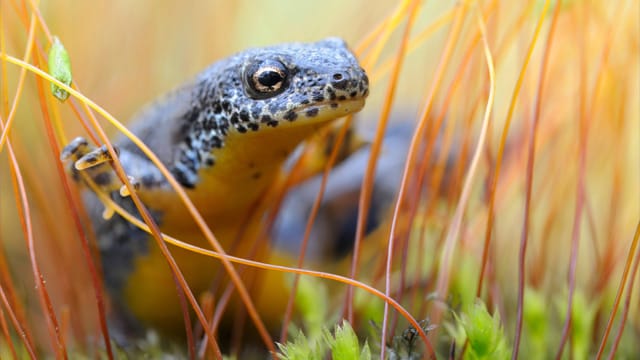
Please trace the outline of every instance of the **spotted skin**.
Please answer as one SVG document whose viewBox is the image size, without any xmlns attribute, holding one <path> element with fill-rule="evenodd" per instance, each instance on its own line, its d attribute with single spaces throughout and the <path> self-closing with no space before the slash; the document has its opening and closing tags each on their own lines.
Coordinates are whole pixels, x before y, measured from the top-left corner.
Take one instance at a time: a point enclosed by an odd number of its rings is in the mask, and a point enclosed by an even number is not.
<svg viewBox="0 0 640 360">
<path fill-rule="evenodd" d="M 293 43 L 247 50 L 215 63 L 190 82 L 165 96 L 139 113 L 131 123 L 131 129 L 156 155 L 180 183 L 225 248 L 243 249 L 243 244 L 239 237 L 258 234 L 259 222 L 246 224 L 246 218 L 274 181 L 282 164 L 299 143 L 333 120 L 360 110 L 368 94 L 368 78 L 343 40 L 331 38 L 313 43 Z M 86 191 L 83 197 L 98 241 L 105 282 L 118 316 L 125 319 L 125 337 L 130 336 L 129 329 L 146 327 L 182 329 L 182 318 L 170 273 L 161 254 L 150 242 L 149 236 L 116 214 L 107 220 L 102 217 L 104 207 L 93 193 Z M 119 152 L 118 158 L 128 176 L 135 179 L 138 193 L 162 231 L 198 246 L 208 247 L 180 200 L 156 166 L 126 137 L 114 142 Z M 74 178 L 79 179 L 78 172 L 83 171 L 116 202 L 135 215 L 140 216 L 129 197 L 121 197 L 118 191 L 122 185 L 112 170 L 105 148 L 95 148 L 77 138 L 62 151 L 62 158 L 69 162 Z M 173 254 L 196 295 L 207 289 L 219 268 L 213 260 L 179 249 L 172 249 Z M 153 299 L 162 299 L 162 304 L 156 305 Z"/>
</svg>

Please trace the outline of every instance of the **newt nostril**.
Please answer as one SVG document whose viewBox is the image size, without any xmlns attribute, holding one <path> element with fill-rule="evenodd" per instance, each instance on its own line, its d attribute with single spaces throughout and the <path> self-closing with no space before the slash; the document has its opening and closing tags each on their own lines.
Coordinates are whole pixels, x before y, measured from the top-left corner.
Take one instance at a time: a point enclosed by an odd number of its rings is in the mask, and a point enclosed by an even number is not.
<svg viewBox="0 0 640 360">
<path fill-rule="evenodd" d="M 351 79 L 348 73 L 344 71 L 339 71 L 341 72 L 335 72 L 332 76 L 331 84 L 337 89 L 343 90 L 346 89 Z"/>
</svg>

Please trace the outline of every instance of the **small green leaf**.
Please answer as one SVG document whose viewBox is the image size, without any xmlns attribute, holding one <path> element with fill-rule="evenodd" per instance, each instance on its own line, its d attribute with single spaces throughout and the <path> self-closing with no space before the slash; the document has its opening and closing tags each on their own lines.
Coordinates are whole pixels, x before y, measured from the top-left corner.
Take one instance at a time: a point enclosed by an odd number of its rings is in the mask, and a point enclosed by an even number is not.
<svg viewBox="0 0 640 360">
<path fill-rule="evenodd" d="M 326 338 L 332 351 L 333 359 L 337 360 L 348 359 L 358 359 L 360 351 L 357 336 L 347 321 L 343 321 L 342 326 L 338 325 L 335 330 L 334 338 L 329 334 Z"/>
<path fill-rule="evenodd" d="M 322 360 L 326 349 L 323 347 L 321 342 L 312 341 L 308 340 L 302 332 L 299 332 L 294 338 L 294 340 L 284 344 L 276 343 L 280 351 L 277 355 L 280 360 Z"/>
<path fill-rule="evenodd" d="M 66 50 L 58 38 L 54 37 L 49 53 L 48 60 L 49 74 L 56 79 L 66 85 L 70 86 L 72 78 L 70 59 Z M 69 97 L 69 93 L 55 84 L 51 82 L 51 90 L 54 96 L 61 101 L 65 101 Z"/>
<path fill-rule="evenodd" d="M 452 332 L 458 341 L 461 341 L 462 334 L 466 335 L 469 346 L 468 350 L 465 354 L 465 359 L 508 359 L 510 355 L 506 345 L 506 340 L 499 316 L 497 313 L 493 316 L 488 312 L 483 302 L 478 298 L 473 305 L 469 306 L 466 311 L 459 316 L 454 315 L 458 323 L 459 329 Z"/>
<path fill-rule="evenodd" d="M 366 342 L 361 350 L 357 336 L 350 324 L 345 320 L 343 320 L 342 325 L 337 325 L 333 336 L 328 330 L 324 329 L 324 337 L 325 341 L 331 350 L 332 358 L 334 360 L 370 360 L 371 354 L 367 343 Z"/>
</svg>

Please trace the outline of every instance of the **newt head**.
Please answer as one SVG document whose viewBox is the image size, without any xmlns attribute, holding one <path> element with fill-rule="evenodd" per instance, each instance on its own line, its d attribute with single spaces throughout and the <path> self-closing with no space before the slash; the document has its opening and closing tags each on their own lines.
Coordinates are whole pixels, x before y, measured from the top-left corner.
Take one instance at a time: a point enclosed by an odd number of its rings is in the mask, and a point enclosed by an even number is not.
<svg viewBox="0 0 640 360">
<path fill-rule="evenodd" d="M 221 162 L 245 165 L 260 163 L 270 165 L 279 165 L 301 141 L 307 138 L 319 127 L 331 121 L 358 111 L 363 107 L 369 91 L 368 77 L 342 39 L 330 38 L 314 43 L 291 43 L 268 47 L 246 50 L 213 65 L 198 76 L 192 106 L 183 119 L 181 149 L 174 173 L 184 186 L 193 187 L 198 181 L 198 170 L 217 167 Z"/>
</svg>

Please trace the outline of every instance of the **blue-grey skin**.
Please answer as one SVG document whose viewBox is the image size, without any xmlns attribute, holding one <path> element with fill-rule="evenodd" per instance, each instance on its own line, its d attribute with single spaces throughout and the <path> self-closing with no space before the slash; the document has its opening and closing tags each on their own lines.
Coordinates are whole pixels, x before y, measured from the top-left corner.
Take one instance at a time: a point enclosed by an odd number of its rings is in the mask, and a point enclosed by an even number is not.
<svg viewBox="0 0 640 360">
<path fill-rule="evenodd" d="M 368 78 L 352 53 L 341 39 L 331 38 L 313 43 L 293 43 L 247 50 L 215 63 L 201 73 L 192 81 L 170 93 L 145 109 L 132 120 L 131 129 L 159 158 L 183 187 L 198 190 L 202 171 L 216 166 L 216 152 L 224 149 L 227 136 L 232 133 L 243 134 L 262 131 L 274 131 L 292 122 L 311 121 L 317 117 L 320 105 L 338 109 L 351 100 L 364 100 L 368 94 Z M 101 256 L 106 287 L 116 299 L 133 267 L 134 257 L 148 252 L 148 235 L 117 215 L 105 220 L 102 216 L 103 206 L 94 194 L 85 191 L 85 203 L 96 233 Z M 126 173 L 135 179 L 139 186 L 139 192 L 162 189 L 172 191 L 168 183 L 155 165 L 126 137 L 114 142 L 119 151 L 119 159 Z M 122 185 L 106 162 L 84 170 L 103 190 L 110 193 L 113 200 L 132 213 L 138 214 L 131 199 L 121 197 L 117 191 Z M 76 139 L 63 150 L 61 158 L 77 163 L 92 164 L 105 153 L 105 149 L 91 149 L 82 138 Z M 164 210 L 148 207 L 157 222 L 162 225 Z M 344 110 L 345 114 L 359 110 L 363 103 L 357 108 Z M 73 169 L 74 175 L 78 178 L 77 170 Z"/>
<path fill-rule="evenodd" d="M 359 199 L 364 176 L 371 153 L 371 148 L 368 144 L 360 148 L 339 164 L 333 168 L 326 181 L 324 194 L 310 233 L 305 258 L 309 262 L 316 262 L 319 266 L 341 261 L 346 256 L 350 254 L 353 249 L 359 213 Z M 415 130 L 415 123 L 411 115 L 402 112 L 391 115 L 390 123 L 383 139 L 382 149 L 377 162 L 368 216 L 365 223 L 365 237 L 385 222 L 390 217 L 389 212 L 398 194 L 402 178 L 411 140 Z M 272 230 L 271 237 L 275 242 L 273 246 L 275 250 L 297 254 L 300 252 L 301 242 L 306 232 L 307 222 L 319 191 L 323 175 L 319 175 L 289 190 L 284 199 Z M 458 147 L 446 156 L 443 178 L 440 188 L 429 188 L 425 190 L 433 196 L 446 196 L 449 192 L 459 156 Z M 357 132 L 368 140 L 372 140 L 374 134 L 366 135 L 373 130 L 365 127 Z M 434 153 L 438 154 L 442 151 L 441 139 L 437 138 Z M 440 156 L 433 155 L 430 167 L 435 167 Z"/>
<path fill-rule="evenodd" d="M 371 152 L 370 145 L 365 145 L 335 167 L 329 175 L 325 185 L 324 195 L 310 234 L 305 258 L 311 261 L 326 263 L 328 259 L 338 262 L 352 250 L 359 211 L 359 200 L 362 183 Z M 383 140 L 383 148 L 376 165 L 374 185 L 365 231 L 365 235 L 377 228 L 396 197 L 400 184 L 413 130 L 413 124 L 403 121 L 390 127 Z M 308 219 L 322 182 L 321 174 L 290 190 L 283 201 L 272 231 L 276 249 L 296 254 L 300 252 L 300 239 L 304 238 Z"/>
</svg>

